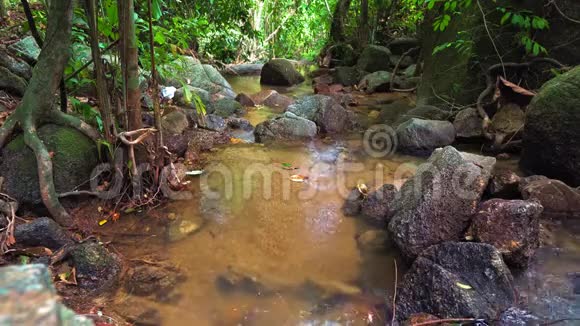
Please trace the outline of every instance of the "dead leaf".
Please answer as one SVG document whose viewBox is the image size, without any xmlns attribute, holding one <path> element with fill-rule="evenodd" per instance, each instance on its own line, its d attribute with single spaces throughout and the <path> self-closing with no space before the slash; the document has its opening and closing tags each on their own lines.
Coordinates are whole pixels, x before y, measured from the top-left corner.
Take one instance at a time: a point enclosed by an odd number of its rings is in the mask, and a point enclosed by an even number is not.
<svg viewBox="0 0 580 326">
<path fill-rule="evenodd" d="M 290 180 L 294 182 L 298 182 L 300 183 L 305 182 L 308 178 L 309 177 L 305 176 L 297 174 L 298 175 L 294 175 L 290 176 Z"/>
</svg>

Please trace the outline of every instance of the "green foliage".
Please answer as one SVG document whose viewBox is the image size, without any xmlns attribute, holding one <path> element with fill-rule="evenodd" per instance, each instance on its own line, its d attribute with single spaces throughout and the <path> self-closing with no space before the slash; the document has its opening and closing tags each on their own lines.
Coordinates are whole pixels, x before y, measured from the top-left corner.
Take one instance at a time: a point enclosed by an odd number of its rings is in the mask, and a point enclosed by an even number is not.
<svg viewBox="0 0 580 326">
<path fill-rule="evenodd" d="M 91 106 L 87 103 L 82 102 L 76 98 L 70 96 L 69 100 L 72 106 L 74 111 L 81 115 L 85 121 L 95 124 L 102 133 L 103 130 L 103 123 L 100 112 L 96 109 Z"/>
<path fill-rule="evenodd" d="M 516 10 L 512 8 L 499 6 L 495 9 L 502 14 L 499 22 L 494 22 L 501 26 L 509 25 L 519 31 L 516 36 L 518 41 L 523 47 L 527 53 L 536 56 L 543 54 L 547 54 L 547 50 L 533 38 L 536 31 L 544 30 L 549 28 L 549 23 L 545 18 L 535 15 L 530 10 Z M 479 5 L 478 1 L 468 0 L 407 0 L 417 5 L 422 5 L 425 10 L 438 10 L 439 15 L 435 19 L 433 25 L 434 31 L 445 31 L 454 16 L 459 16 L 468 8 Z M 453 48 L 465 51 L 468 47 L 472 45 L 472 41 L 460 38 L 452 42 L 442 44 L 434 48 L 433 55 L 446 49 Z M 493 0 L 494 4 L 497 1 Z"/>
</svg>

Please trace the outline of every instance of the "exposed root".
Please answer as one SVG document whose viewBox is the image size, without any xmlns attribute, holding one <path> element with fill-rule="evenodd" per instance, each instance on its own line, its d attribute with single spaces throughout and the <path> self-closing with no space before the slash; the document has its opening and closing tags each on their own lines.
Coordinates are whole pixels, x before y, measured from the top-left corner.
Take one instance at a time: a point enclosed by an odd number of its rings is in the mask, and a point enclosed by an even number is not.
<svg viewBox="0 0 580 326">
<path fill-rule="evenodd" d="M 395 89 L 394 86 L 394 80 L 397 73 L 399 67 L 404 58 L 414 52 L 420 49 L 419 47 L 414 47 L 405 52 L 400 58 L 395 66 L 391 75 L 390 83 L 388 88 L 392 91 L 401 92 L 411 92 L 415 91 L 418 87 L 413 87 L 409 89 Z"/>
<path fill-rule="evenodd" d="M 37 163 L 40 191 L 42 200 L 49 212 L 55 220 L 55 221 L 64 226 L 72 225 L 72 219 L 66 210 L 61 204 L 55 188 L 53 176 L 53 166 L 51 157 L 46 147 L 36 133 L 36 127 L 30 123 L 24 123 L 23 129 L 24 141 L 27 146 L 31 148 L 35 155 Z"/>
<path fill-rule="evenodd" d="M 488 130 L 491 124 L 491 120 L 484 108 L 484 100 L 489 96 L 493 94 L 496 85 L 495 80 L 496 76 L 495 74 L 497 70 L 506 68 L 522 70 L 531 68 L 534 65 L 541 63 L 545 63 L 553 65 L 560 68 L 564 68 L 565 66 L 557 60 L 550 58 L 536 58 L 528 62 L 522 63 L 516 63 L 512 62 L 508 63 L 496 64 L 489 67 L 486 74 L 486 87 L 479 96 L 476 103 L 476 107 L 480 116 L 483 120 L 482 124 L 484 135 L 487 139 L 492 140 L 495 135 Z"/>
</svg>

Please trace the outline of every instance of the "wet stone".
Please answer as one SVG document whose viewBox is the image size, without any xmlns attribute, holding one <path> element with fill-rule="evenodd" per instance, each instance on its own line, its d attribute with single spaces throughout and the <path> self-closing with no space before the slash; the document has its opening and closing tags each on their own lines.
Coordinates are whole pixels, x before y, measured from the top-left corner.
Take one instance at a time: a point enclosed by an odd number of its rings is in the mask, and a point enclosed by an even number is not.
<svg viewBox="0 0 580 326">
<path fill-rule="evenodd" d="M 183 282 L 186 278 L 177 267 L 170 265 L 166 265 L 162 263 L 156 264 L 147 264 L 139 265 L 129 270 L 124 288 L 130 293 L 134 295 L 146 297 L 151 296 L 157 301 L 166 302 L 174 302 L 180 297 L 176 290 L 179 283 Z"/>
<path fill-rule="evenodd" d="M 388 232 L 383 230 L 370 230 L 360 234 L 357 238 L 357 243 L 360 249 L 366 251 L 383 251 L 387 249 L 390 242 Z"/>
<path fill-rule="evenodd" d="M 40 217 L 28 223 L 18 225 L 15 229 L 14 235 L 18 244 L 29 247 L 43 246 L 53 250 L 59 250 L 62 246 L 74 243 L 68 235 L 55 221 L 47 217 Z"/>
</svg>

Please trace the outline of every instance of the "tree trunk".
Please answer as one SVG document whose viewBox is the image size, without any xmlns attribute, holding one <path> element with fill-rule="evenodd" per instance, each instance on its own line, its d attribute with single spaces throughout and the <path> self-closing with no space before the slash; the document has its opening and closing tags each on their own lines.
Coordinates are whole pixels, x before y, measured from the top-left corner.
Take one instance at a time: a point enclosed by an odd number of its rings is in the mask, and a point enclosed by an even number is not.
<svg viewBox="0 0 580 326">
<path fill-rule="evenodd" d="M 359 20 L 359 45 L 361 49 L 368 44 L 369 38 L 369 5 L 368 0 L 361 0 L 361 10 Z"/>
<path fill-rule="evenodd" d="M 330 30 L 330 38 L 332 43 L 336 44 L 344 42 L 346 39 L 344 28 L 344 22 L 347 16 L 352 0 L 338 0 L 336 7 L 334 12 Z"/>
<path fill-rule="evenodd" d="M 123 1 L 119 1 L 120 5 L 120 21 L 123 40 L 121 44 L 122 52 L 122 63 L 124 72 L 126 96 L 126 109 L 128 121 L 127 131 L 136 130 L 142 128 L 141 105 L 141 92 L 139 86 L 139 79 L 138 52 L 134 14 L 134 0 L 127 0 Z"/>
<path fill-rule="evenodd" d="M 99 47 L 98 32 L 98 24 L 96 6 L 95 0 L 86 0 L 85 6 L 86 16 L 87 14 L 90 30 L 90 40 L 92 57 L 94 65 L 94 70 L 100 111 L 103 121 L 103 125 L 105 140 L 110 143 L 115 143 L 111 132 L 113 124 L 111 109 L 111 103 L 105 78 L 105 73 L 101 57 L 101 52 Z"/>
<path fill-rule="evenodd" d="M 62 225 L 68 225 L 72 222 L 69 215 L 60 203 L 54 185 L 52 160 L 51 155 L 42 141 L 38 136 L 36 130 L 43 124 L 50 122 L 77 129 L 93 139 L 99 138 L 98 133 L 91 127 L 75 117 L 66 114 L 54 108 L 55 94 L 62 79 L 64 69 L 68 59 L 67 53 L 69 49 L 72 24 L 73 1 L 63 0 L 52 0 L 50 4 L 48 19 L 48 27 L 44 44 L 25 93 L 19 106 L 0 128 L 0 146 L 1 148 L 18 125 L 21 127 L 26 145 L 34 152 L 37 163 L 40 191 L 43 202 L 54 219 Z"/>
<path fill-rule="evenodd" d="M 6 0 L 0 0 L 0 21 L 2 21 L 7 15 Z"/>
</svg>

